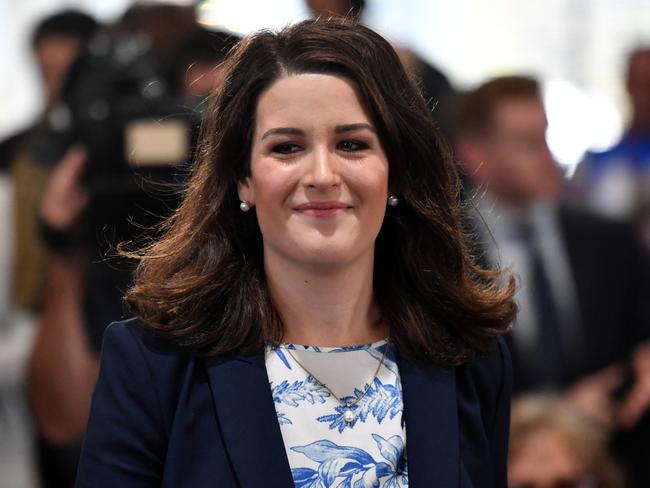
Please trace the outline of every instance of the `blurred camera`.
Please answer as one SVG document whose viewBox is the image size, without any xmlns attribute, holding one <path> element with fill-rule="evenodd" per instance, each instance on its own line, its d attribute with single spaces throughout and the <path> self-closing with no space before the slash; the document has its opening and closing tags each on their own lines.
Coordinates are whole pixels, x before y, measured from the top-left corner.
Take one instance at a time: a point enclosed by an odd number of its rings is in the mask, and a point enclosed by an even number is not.
<svg viewBox="0 0 650 488">
<path fill-rule="evenodd" d="M 93 38 L 72 68 L 63 92 L 62 101 L 52 109 L 40 131 L 39 144 L 33 149 L 39 152 L 39 160 L 56 162 L 71 144 L 80 143 L 86 148 L 88 160 L 83 180 L 92 198 L 84 219 L 82 233 L 85 242 L 95 249 L 98 243 L 106 251 L 119 242 L 136 238 L 142 228 L 150 228 L 179 204 L 179 185 L 185 178 L 188 163 L 200 124 L 200 114 L 183 99 L 178 86 L 175 63 L 164 62 L 154 55 L 147 36 L 141 33 L 119 34 L 101 33 Z"/>
</svg>

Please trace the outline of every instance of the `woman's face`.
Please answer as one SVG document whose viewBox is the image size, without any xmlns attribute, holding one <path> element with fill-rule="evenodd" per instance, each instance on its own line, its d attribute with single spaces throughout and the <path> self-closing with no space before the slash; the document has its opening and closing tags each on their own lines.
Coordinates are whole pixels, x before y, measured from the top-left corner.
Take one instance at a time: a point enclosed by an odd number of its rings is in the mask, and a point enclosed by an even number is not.
<svg viewBox="0 0 650 488">
<path fill-rule="evenodd" d="M 374 252 L 374 243 L 384 218 L 388 193 L 388 162 L 372 120 L 362 103 L 355 83 L 344 78 L 325 74 L 300 74 L 280 78 L 261 94 L 256 108 L 255 127 L 251 151 L 251 175 L 239 184 L 239 197 L 254 205 L 263 239 L 265 259 L 278 258 L 308 265 L 332 265 L 350 263 L 363 256 L 371 258 Z"/>
</svg>

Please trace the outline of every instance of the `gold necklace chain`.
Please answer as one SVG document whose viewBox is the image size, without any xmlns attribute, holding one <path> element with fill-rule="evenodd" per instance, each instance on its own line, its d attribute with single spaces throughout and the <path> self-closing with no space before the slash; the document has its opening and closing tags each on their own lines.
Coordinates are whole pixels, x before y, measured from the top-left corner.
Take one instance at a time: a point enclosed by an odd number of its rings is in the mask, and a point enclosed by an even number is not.
<svg viewBox="0 0 650 488">
<path fill-rule="evenodd" d="M 375 372 L 369 383 L 366 383 L 363 394 L 351 402 L 345 402 L 326 384 L 320 380 L 294 356 L 289 347 L 285 345 L 282 346 L 296 363 L 309 375 L 321 385 L 328 390 L 341 406 L 345 407 L 344 414 L 344 420 L 348 423 L 352 423 L 357 416 L 351 408 L 364 398 L 377 377 L 387 355 L 390 344 L 390 340 L 388 340 L 382 357 Z"/>
</svg>

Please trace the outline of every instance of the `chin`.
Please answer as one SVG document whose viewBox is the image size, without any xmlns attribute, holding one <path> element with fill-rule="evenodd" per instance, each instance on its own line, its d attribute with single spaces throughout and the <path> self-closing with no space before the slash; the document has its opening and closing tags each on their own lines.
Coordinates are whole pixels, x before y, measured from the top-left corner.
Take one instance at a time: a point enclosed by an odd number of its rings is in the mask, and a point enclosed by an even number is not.
<svg viewBox="0 0 650 488">
<path fill-rule="evenodd" d="M 308 265 L 335 267 L 345 265 L 354 261 L 364 254 L 357 242 L 354 244 L 343 242 L 332 242 L 330 239 L 320 243 L 310 243 L 301 247 L 299 252 L 301 261 Z"/>
<path fill-rule="evenodd" d="M 285 228 L 283 233 L 277 230 L 271 238 L 266 238 L 266 246 L 276 254 L 283 256 L 284 260 L 292 261 L 308 267 L 340 267 L 359 260 L 363 255 L 373 259 L 374 255 L 374 229 L 362 229 L 351 226 L 339 226 L 332 229 L 319 229 L 301 226 L 293 228 Z"/>
<path fill-rule="evenodd" d="M 315 264 L 328 264 L 330 265 L 343 264 L 352 260 L 356 253 L 355 253 L 349 248 L 334 246 L 318 246 L 304 249 L 301 253 L 305 262 L 311 262 Z"/>
</svg>

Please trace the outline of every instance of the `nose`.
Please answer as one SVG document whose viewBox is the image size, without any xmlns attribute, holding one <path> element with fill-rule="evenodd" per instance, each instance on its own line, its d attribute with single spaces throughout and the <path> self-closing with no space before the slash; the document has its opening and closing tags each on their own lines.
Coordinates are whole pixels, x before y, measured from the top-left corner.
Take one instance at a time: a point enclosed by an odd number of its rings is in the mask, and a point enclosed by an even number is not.
<svg viewBox="0 0 650 488">
<path fill-rule="evenodd" d="M 308 188 L 324 190 L 340 186 L 340 177 L 338 169 L 338 165 L 335 156 L 331 154 L 327 147 L 321 147 L 314 150 L 306 162 L 307 166 L 304 177 L 304 185 Z"/>
</svg>

